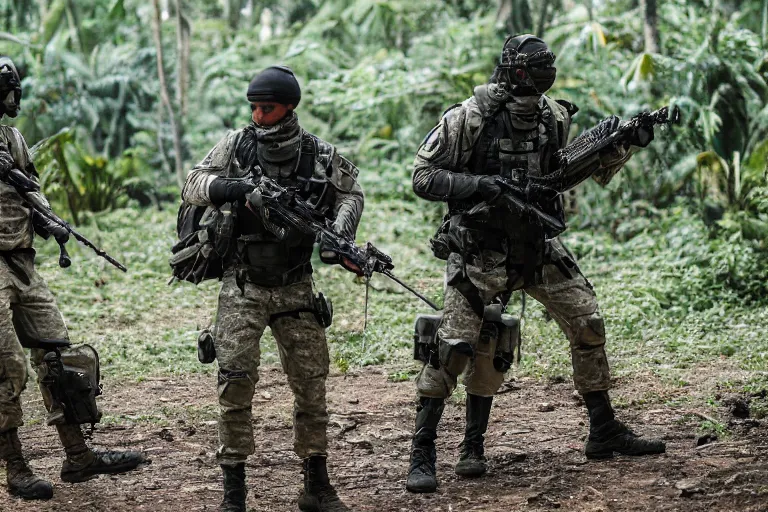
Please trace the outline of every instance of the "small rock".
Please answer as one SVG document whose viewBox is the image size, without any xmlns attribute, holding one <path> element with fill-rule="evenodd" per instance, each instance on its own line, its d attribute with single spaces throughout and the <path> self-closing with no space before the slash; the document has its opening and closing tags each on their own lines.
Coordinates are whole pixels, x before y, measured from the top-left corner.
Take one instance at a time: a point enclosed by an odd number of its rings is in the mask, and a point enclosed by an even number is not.
<svg viewBox="0 0 768 512">
<path fill-rule="evenodd" d="M 169 429 L 163 428 L 158 434 L 160 438 L 168 442 L 170 442 L 174 441 L 174 439 L 173 435 Z"/>
<path fill-rule="evenodd" d="M 698 437 L 696 446 L 704 446 L 702 445 L 708 444 L 712 442 L 717 441 L 718 437 L 716 434 L 710 433 L 706 434 Z"/>
<path fill-rule="evenodd" d="M 704 492 L 701 486 L 701 480 L 693 478 L 689 478 L 680 480 L 675 483 L 675 488 L 681 491 L 681 497 L 689 497 L 695 494 Z"/>
<path fill-rule="evenodd" d="M 555 406 L 553 404 L 545 402 L 538 405 L 538 411 L 541 412 L 551 412 L 555 410 Z"/>
<path fill-rule="evenodd" d="M 272 396 L 268 391 L 265 391 L 261 393 L 262 398 L 266 400 L 271 400 Z"/>
</svg>

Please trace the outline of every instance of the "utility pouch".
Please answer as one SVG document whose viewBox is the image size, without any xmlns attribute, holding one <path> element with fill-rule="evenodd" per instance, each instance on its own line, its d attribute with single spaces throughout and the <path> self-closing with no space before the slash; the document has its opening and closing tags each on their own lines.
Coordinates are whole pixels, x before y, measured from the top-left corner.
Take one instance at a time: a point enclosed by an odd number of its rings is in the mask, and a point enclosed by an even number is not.
<svg viewBox="0 0 768 512">
<path fill-rule="evenodd" d="M 328 328 L 332 324 L 333 314 L 333 307 L 331 299 L 327 297 L 320 291 L 317 296 L 314 297 L 314 314 L 317 320 L 318 324 L 324 328 Z"/>
<path fill-rule="evenodd" d="M 429 364 L 435 368 L 439 368 L 440 364 L 438 354 L 438 338 L 437 331 L 442 320 L 442 314 L 436 315 L 420 315 L 416 318 L 414 337 L 414 359 L 420 361 L 425 364 Z"/>
<path fill-rule="evenodd" d="M 454 373 L 450 370 L 455 366 L 460 369 L 458 373 L 463 370 L 464 364 L 460 364 L 454 365 L 455 358 L 460 355 L 466 356 L 471 358 L 474 357 L 474 350 L 469 342 L 462 340 L 440 340 L 439 345 L 439 356 L 440 364 L 450 373 Z"/>
<path fill-rule="evenodd" d="M 47 371 L 41 382 L 50 392 L 54 402 L 53 409 L 60 408 L 63 412 L 63 423 L 77 425 L 98 423 L 102 415 L 97 406 L 95 398 L 103 393 L 100 383 L 99 358 L 95 349 L 89 345 L 81 345 L 76 347 L 63 348 L 61 352 L 57 349 L 46 354 L 43 359 Z"/>
<path fill-rule="evenodd" d="M 214 362 L 216 355 L 214 341 L 214 337 L 210 329 L 204 329 L 200 334 L 197 341 L 197 353 L 199 361 L 204 364 L 210 364 Z"/>
<path fill-rule="evenodd" d="M 519 319 L 511 315 L 503 314 L 501 318 L 501 328 L 495 353 L 493 363 L 496 370 L 503 373 L 509 370 L 514 360 L 514 355 L 520 344 L 520 326 Z"/>
</svg>

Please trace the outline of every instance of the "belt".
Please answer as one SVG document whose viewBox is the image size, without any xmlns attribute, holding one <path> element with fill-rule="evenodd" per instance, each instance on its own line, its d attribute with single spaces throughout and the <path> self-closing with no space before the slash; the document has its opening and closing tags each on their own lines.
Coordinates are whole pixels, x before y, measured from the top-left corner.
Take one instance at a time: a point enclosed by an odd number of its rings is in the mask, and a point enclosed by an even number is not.
<svg viewBox="0 0 768 512">
<path fill-rule="evenodd" d="M 286 271 L 282 268 L 257 266 L 248 265 L 235 269 L 235 275 L 238 286 L 242 288 L 242 284 L 248 283 L 264 287 L 279 287 L 286 286 L 297 283 L 313 273 L 311 263 L 307 263 Z"/>
</svg>

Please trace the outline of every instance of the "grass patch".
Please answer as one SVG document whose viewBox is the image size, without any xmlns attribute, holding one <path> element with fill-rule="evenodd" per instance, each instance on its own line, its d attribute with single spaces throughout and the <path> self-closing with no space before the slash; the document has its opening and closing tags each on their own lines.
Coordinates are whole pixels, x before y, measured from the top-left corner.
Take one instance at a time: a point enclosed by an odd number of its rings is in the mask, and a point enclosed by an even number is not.
<svg viewBox="0 0 768 512">
<path fill-rule="evenodd" d="M 680 375 L 698 364 L 727 360 L 733 366 L 746 370 L 764 370 L 768 363 L 768 308 L 744 295 L 753 286 L 746 282 L 735 288 L 727 287 L 729 277 L 716 268 L 706 269 L 703 264 L 715 259 L 710 238 L 703 224 L 682 210 L 663 211 L 630 238 L 619 242 L 606 230 L 570 230 L 563 238 L 579 258 L 583 271 L 594 285 L 606 320 L 609 358 L 615 375 L 624 379 L 645 371 L 663 378 L 671 387 L 686 387 Z M 130 268 L 125 275 L 80 246 L 70 245 L 74 265 L 65 271 L 56 266 L 57 247 L 52 243 L 39 243 L 38 267 L 53 289 L 75 343 L 91 343 L 100 351 L 106 377 L 138 380 L 148 375 L 210 373 L 213 369 L 196 361 L 196 340 L 199 330 L 208 326 L 215 311 L 218 282 L 208 282 L 196 287 L 181 282 L 168 287 L 168 254 L 175 237 L 175 208 L 160 210 L 125 209 L 87 218 L 79 229 Z M 367 329 L 364 333 L 365 284 L 337 266 L 326 266 L 315 260 L 315 285 L 334 300 L 335 320 L 327 333 L 334 363 L 343 372 L 354 366 L 387 363 L 404 369 L 392 374 L 391 380 L 406 380 L 418 370 L 419 364 L 412 361 L 412 330 L 415 317 L 429 309 L 388 279 L 376 275 L 371 282 Z M 427 243 L 442 215 L 437 204 L 375 197 L 367 205 L 358 240 L 370 240 L 395 258 L 395 273 L 437 302 L 442 303 L 443 263 L 431 256 Z M 538 378 L 570 378 L 571 368 L 568 341 L 538 303 L 529 299 L 523 334 L 523 358 L 515 373 Z M 261 341 L 263 364 L 277 363 L 278 358 L 273 337 L 267 333 Z M 768 378 L 747 385 L 766 390 Z M 740 249 L 737 255 L 749 265 L 753 262 Z M 707 293 L 706 300 L 695 294 Z"/>
</svg>

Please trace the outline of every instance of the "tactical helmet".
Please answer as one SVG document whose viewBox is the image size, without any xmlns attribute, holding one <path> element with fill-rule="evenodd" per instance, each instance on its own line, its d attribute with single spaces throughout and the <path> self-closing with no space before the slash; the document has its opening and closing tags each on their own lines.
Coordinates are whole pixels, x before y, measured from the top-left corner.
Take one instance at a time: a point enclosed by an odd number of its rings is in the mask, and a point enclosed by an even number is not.
<svg viewBox="0 0 768 512">
<path fill-rule="evenodd" d="M 509 36 L 505 41 L 498 68 L 502 75 L 501 79 L 509 84 L 512 94 L 519 96 L 542 94 L 551 88 L 556 78 L 556 69 L 554 65 L 556 56 L 549 49 L 546 43 L 540 38 L 530 34 Z"/>
<path fill-rule="evenodd" d="M 16 117 L 19 111 L 22 93 L 21 86 L 21 81 L 17 70 L 11 59 L 5 56 L 0 56 L 0 118 L 4 114 L 10 117 Z"/>
</svg>

